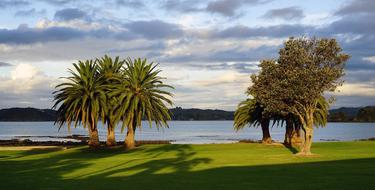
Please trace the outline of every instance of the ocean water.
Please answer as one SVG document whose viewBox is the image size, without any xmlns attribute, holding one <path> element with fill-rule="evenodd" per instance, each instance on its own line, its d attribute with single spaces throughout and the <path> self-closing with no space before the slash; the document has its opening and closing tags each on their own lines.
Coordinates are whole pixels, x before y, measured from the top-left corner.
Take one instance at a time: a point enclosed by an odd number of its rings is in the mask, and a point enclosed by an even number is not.
<svg viewBox="0 0 375 190">
<path fill-rule="evenodd" d="M 225 143 L 231 143 L 246 139 L 257 140 L 261 140 L 261 129 L 251 127 L 236 132 L 233 128 L 233 121 L 169 121 L 169 128 L 158 128 L 154 127 L 150 128 L 148 122 L 143 122 L 143 127 L 136 130 L 136 140 L 170 140 L 174 143 L 181 144 Z M 87 131 L 83 127 L 71 128 L 70 134 L 66 126 L 63 126 L 59 131 L 57 126 L 54 126 L 53 122 L 0 122 L 0 140 L 21 139 L 29 139 L 35 141 L 46 141 L 50 140 L 59 141 L 75 141 L 64 137 L 72 134 L 83 135 L 87 135 Z M 314 141 L 349 141 L 361 139 L 365 139 L 375 137 L 375 123 L 329 123 L 325 128 L 317 128 L 314 132 Z M 283 141 L 285 131 L 285 127 L 275 126 L 270 129 L 272 138 L 277 141 Z M 121 133 L 121 124 L 116 129 L 116 141 L 123 141 L 127 130 Z M 100 123 L 98 127 L 100 140 L 105 141 L 106 137 L 106 128 Z"/>
</svg>

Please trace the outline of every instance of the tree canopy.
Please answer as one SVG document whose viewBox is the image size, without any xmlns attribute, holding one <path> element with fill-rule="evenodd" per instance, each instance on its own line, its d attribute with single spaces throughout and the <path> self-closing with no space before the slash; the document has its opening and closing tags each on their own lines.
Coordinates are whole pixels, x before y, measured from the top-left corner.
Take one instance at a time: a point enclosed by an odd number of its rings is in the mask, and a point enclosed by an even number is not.
<svg viewBox="0 0 375 190">
<path fill-rule="evenodd" d="M 304 138 L 305 142 L 302 151 L 305 154 L 310 154 L 313 126 L 320 123 L 314 121 L 314 116 L 321 117 L 316 110 L 319 109 L 319 99 L 328 91 L 333 91 L 343 83 L 342 77 L 344 74 L 344 67 L 346 62 L 350 56 L 342 52 L 342 49 L 335 39 L 329 39 L 307 38 L 303 37 L 301 38 L 291 38 L 284 43 L 284 47 L 280 49 L 278 59 L 263 60 L 260 65 L 261 69 L 258 75 L 253 75 L 251 77 L 253 84 L 248 90 L 248 94 L 256 94 L 255 99 L 263 105 L 266 112 L 274 112 L 284 114 L 292 113 L 298 117 L 306 136 Z"/>
</svg>

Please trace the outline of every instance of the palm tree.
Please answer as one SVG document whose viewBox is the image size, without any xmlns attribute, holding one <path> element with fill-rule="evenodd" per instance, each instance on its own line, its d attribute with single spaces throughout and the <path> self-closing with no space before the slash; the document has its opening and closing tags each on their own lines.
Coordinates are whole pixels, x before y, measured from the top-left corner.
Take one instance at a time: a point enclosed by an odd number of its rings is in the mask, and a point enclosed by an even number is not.
<svg viewBox="0 0 375 190">
<path fill-rule="evenodd" d="M 118 56 L 114 60 L 106 55 L 100 59 L 95 59 L 98 64 L 98 72 L 105 82 L 104 81 L 106 95 L 107 105 L 105 112 L 105 118 L 103 121 L 104 124 L 107 124 L 107 137 L 106 146 L 112 146 L 116 145 L 115 134 L 115 128 L 120 119 L 116 117 L 115 108 L 118 104 L 117 97 L 111 96 L 111 92 L 114 87 L 118 82 L 117 78 L 119 78 L 121 74 L 124 63 L 124 60 L 120 61 Z"/>
<path fill-rule="evenodd" d="M 327 123 L 328 116 L 329 110 L 329 103 L 325 98 L 325 97 L 321 95 L 318 99 L 317 102 L 316 106 L 317 108 L 313 114 L 314 120 L 314 125 L 317 127 L 325 127 Z"/>
<path fill-rule="evenodd" d="M 156 69 L 157 65 L 158 64 L 148 63 L 146 59 L 140 59 L 140 58 L 132 60 L 129 57 L 126 61 L 126 66 L 122 78 L 119 80 L 120 84 L 116 85 L 111 95 L 118 97 L 118 106 L 116 111 L 123 121 L 122 132 L 126 125 L 127 131 L 125 142 L 125 146 L 127 149 L 131 149 L 135 147 L 135 142 L 134 137 L 136 129 L 141 126 L 143 117 L 148 119 L 151 128 L 152 126 L 152 120 L 158 128 L 164 126 L 168 127 L 167 120 L 171 119 L 168 108 L 167 108 L 166 104 L 172 105 L 172 101 L 168 98 L 173 96 L 170 92 L 166 91 L 166 88 L 174 88 L 163 83 L 163 78 L 159 76 L 160 70 Z"/>
<path fill-rule="evenodd" d="M 99 146 L 99 140 L 97 126 L 99 115 L 103 119 L 105 115 L 106 105 L 106 96 L 102 78 L 99 75 L 97 71 L 97 65 L 91 60 L 84 61 L 86 62 L 79 61 L 73 64 L 75 71 L 69 69 L 69 71 L 72 76 L 64 78 L 68 80 L 68 81 L 56 86 L 57 90 L 53 92 L 55 104 L 54 104 L 53 108 L 60 107 L 56 110 L 58 116 L 55 122 L 59 125 L 59 130 L 66 122 L 69 130 L 72 123 L 74 123 L 75 128 L 78 124 L 82 124 L 84 128 L 88 128 L 89 136 L 89 147 L 95 147 Z"/>
<path fill-rule="evenodd" d="M 244 128 L 246 126 L 258 126 L 260 125 L 262 129 L 262 143 L 268 144 L 272 143 L 272 141 L 269 130 L 270 117 L 268 115 L 264 114 L 264 110 L 260 104 L 254 99 L 247 99 L 247 100 L 240 102 L 236 111 L 235 110 L 234 119 L 234 127 L 237 131 Z"/>
</svg>

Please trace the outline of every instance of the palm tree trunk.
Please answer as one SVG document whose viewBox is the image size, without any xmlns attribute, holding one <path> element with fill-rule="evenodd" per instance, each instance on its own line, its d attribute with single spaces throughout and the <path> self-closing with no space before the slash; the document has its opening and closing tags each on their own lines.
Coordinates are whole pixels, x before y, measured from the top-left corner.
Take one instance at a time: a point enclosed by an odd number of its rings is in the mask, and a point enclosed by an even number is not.
<svg viewBox="0 0 375 190">
<path fill-rule="evenodd" d="M 109 122 L 107 128 L 107 138 L 106 145 L 110 147 L 111 146 L 115 146 L 116 144 L 115 135 L 115 131 L 114 124 Z"/>
<path fill-rule="evenodd" d="M 294 129 L 291 121 L 289 120 L 291 119 L 287 119 L 286 124 L 286 129 L 285 133 L 284 144 L 287 146 L 291 146 L 292 144 L 292 136 Z"/>
<path fill-rule="evenodd" d="M 125 140 L 125 148 L 127 149 L 131 149 L 135 148 L 135 128 L 134 130 L 133 126 L 128 126 L 128 129 L 127 134 Z"/>
<path fill-rule="evenodd" d="M 262 143 L 267 144 L 271 144 L 272 142 L 272 141 L 269 130 L 269 126 L 270 120 L 268 119 L 262 119 L 261 124 L 262 132 L 263 136 L 262 139 Z"/>
<path fill-rule="evenodd" d="M 292 121 L 288 119 L 286 122 L 286 127 L 284 143 L 287 146 L 299 147 L 301 144 L 301 137 L 300 130 L 294 127 Z"/>
<path fill-rule="evenodd" d="M 89 140 L 88 144 L 90 147 L 91 148 L 95 148 L 99 147 L 100 143 L 99 144 L 99 139 L 97 127 L 91 126 L 87 127 L 89 128 Z"/>
<path fill-rule="evenodd" d="M 299 129 L 294 129 L 292 133 L 291 141 L 291 145 L 295 147 L 300 147 L 302 142 L 301 139 L 301 130 Z"/>
</svg>

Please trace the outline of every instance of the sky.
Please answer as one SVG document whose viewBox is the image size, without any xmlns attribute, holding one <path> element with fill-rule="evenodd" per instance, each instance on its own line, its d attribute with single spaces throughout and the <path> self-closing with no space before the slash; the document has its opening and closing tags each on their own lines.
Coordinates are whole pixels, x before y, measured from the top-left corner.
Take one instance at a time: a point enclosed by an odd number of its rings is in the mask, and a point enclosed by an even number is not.
<svg viewBox="0 0 375 190">
<path fill-rule="evenodd" d="M 107 0 L 99 1 L 85 0 L 0 0 L 0 108 L 21 107 L 52 108 L 53 102 L 52 93 L 57 85 L 62 81 L 61 77 L 68 76 L 68 70 L 76 60 L 93 59 L 105 55 L 136 58 L 141 57 L 159 63 L 162 76 L 166 77 L 165 83 L 175 86 L 173 101 L 175 107 L 234 110 L 238 103 L 246 98 L 245 90 L 251 85 L 250 75 L 259 72 L 259 60 L 277 57 L 279 49 L 289 37 L 313 36 L 337 39 L 345 52 L 352 56 L 345 68 L 345 84 L 334 93 L 336 100 L 332 108 L 375 105 L 375 1 L 371 0 L 258 0 Z"/>
</svg>

